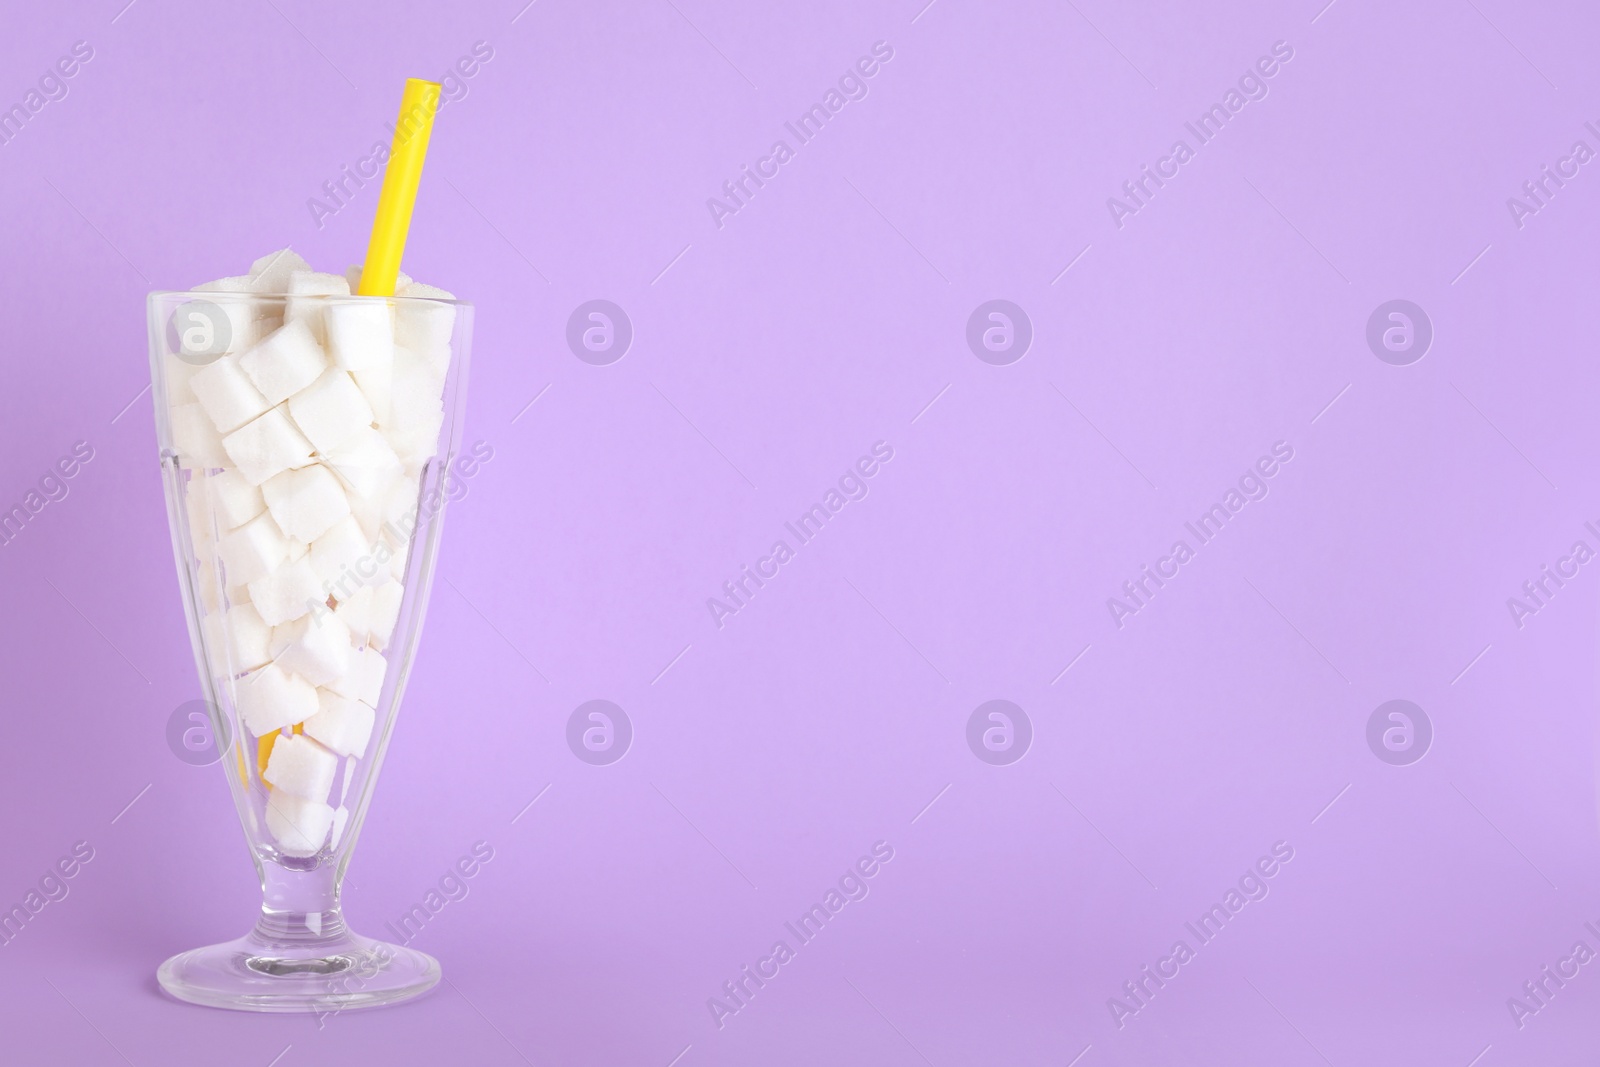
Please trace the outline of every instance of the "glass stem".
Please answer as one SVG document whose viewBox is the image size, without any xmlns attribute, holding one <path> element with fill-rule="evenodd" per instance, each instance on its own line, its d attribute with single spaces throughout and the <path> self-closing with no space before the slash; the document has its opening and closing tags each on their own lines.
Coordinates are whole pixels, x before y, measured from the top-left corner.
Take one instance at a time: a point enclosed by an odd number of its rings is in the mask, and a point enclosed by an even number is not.
<svg viewBox="0 0 1600 1067">
<path fill-rule="evenodd" d="M 291 943 L 303 946 L 321 941 L 332 942 L 340 940 L 346 933 L 341 907 L 341 887 L 336 865 L 326 864 L 309 871 L 288 870 L 269 861 L 262 864 L 263 905 L 261 917 L 256 926 L 257 936 L 274 943 Z"/>
</svg>

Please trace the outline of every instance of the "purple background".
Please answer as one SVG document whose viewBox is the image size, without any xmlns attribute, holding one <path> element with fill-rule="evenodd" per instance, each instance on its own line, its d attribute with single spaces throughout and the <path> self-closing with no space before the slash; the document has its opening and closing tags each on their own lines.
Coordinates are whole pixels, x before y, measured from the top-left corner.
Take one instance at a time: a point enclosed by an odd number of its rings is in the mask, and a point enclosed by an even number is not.
<svg viewBox="0 0 1600 1067">
<path fill-rule="evenodd" d="M 0 509 L 11 507 L 80 439 L 96 457 L 0 554 L 7 743 L 0 745 L 7 906 L 79 839 L 97 856 L 0 955 L 6 1061 L 90 1063 L 879 1064 L 1576 1064 L 1600 1045 L 1600 965 L 1587 966 L 1519 1029 L 1505 1002 L 1600 923 L 1594 772 L 1595 564 L 1517 627 L 1506 600 L 1600 521 L 1593 316 L 1600 178 L 1591 162 L 1519 229 L 1505 203 L 1600 120 L 1594 15 L 1578 2 L 1222 3 L 729 2 L 354 4 L 9 3 L 0 45 L 0 106 L 16 102 L 79 39 L 95 56 L 1 153 L 8 369 L 0 406 Z M 169 953 L 243 934 L 258 897 L 220 772 L 174 759 L 163 729 L 197 687 L 168 546 L 148 392 L 142 294 L 233 273 L 286 242 L 328 271 L 360 259 L 377 186 L 317 228 L 306 200 L 386 136 L 404 76 L 436 77 L 480 40 L 494 53 L 439 118 L 406 267 L 479 307 L 466 436 L 495 450 L 452 513 L 407 705 L 347 888 L 352 922 L 378 935 L 480 839 L 496 857 L 413 943 L 443 960 L 447 982 L 422 1003 L 330 1020 L 231 1014 L 166 1001 L 153 972 Z M 872 885 L 719 1031 L 705 1004 L 878 839 L 896 851 Z M 1270 887 L 1120 1030 L 1106 1004 L 1278 840 L 1296 850 Z M 719 230 L 705 204 L 880 39 L 895 50 L 869 88 Z M 880 439 L 895 458 L 720 631 L 705 602 Z M 1105 603 L 1280 439 L 1293 462 L 1120 630 Z M 1105 203 L 1279 39 L 1295 58 L 1120 230 Z M 637 734 L 620 763 L 586 766 L 563 740 L 568 715 L 594 697 L 621 704 Z M 637 335 L 620 363 L 591 367 L 566 347 L 567 316 L 593 297 L 621 304 Z M 1401 768 L 1376 759 L 1364 732 L 1376 706 L 1403 697 L 1424 708 L 1436 733 L 1425 759 Z M 1367 317 L 1392 297 L 1421 304 L 1437 335 L 1420 363 L 1388 366 L 1365 343 Z M 968 715 L 995 697 L 1024 707 L 1036 736 L 1020 763 L 986 766 L 966 745 Z M 996 297 L 1024 307 L 1036 336 L 1019 363 L 981 363 L 963 339 L 972 309 Z"/>
</svg>

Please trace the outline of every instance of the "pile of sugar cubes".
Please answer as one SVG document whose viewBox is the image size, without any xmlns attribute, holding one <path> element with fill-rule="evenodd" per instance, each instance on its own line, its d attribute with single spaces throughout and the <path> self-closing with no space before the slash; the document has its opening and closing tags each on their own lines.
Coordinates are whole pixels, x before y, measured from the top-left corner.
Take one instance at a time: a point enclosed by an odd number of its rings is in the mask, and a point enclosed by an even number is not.
<svg viewBox="0 0 1600 1067">
<path fill-rule="evenodd" d="M 210 314 L 227 318 L 216 330 L 223 353 L 208 361 L 169 356 L 166 363 L 171 426 L 180 466 L 189 471 L 186 492 L 204 635 L 214 677 L 233 692 L 241 723 L 257 739 L 258 769 L 266 785 L 265 824 L 282 855 L 305 857 L 339 845 L 350 812 L 345 803 L 357 762 L 367 755 L 403 596 L 409 543 L 417 527 L 419 480 L 423 466 L 437 452 L 455 312 L 450 293 L 400 277 L 395 296 L 420 300 L 349 299 L 361 268 L 339 275 L 314 272 L 302 258 L 287 249 L 255 261 L 249 275 L 202 284 Z"/>
</svg>

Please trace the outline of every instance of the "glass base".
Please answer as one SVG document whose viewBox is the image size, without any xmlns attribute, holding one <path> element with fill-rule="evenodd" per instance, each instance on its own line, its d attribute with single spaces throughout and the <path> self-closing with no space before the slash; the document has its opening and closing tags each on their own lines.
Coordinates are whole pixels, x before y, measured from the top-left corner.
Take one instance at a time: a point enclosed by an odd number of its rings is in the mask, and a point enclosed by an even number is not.
<svg viewBox="0 0 1600 1067">
<path fill-rule="evenodd" d="M 433 988 L 442 976 L 438 961 L 421 952 L 342 931 L 333 937 L 291 940 L 270 936 L 259 927 L 244 938 L 183 952 L 167 960 L 158 970 L 158 983 L 169 995 L 186 1002 L 235 1010 L 282 1013 L 313 1013 L 329 1016 L 348 1010 L 394 1004 L 421 996 Z"/>
</svg>

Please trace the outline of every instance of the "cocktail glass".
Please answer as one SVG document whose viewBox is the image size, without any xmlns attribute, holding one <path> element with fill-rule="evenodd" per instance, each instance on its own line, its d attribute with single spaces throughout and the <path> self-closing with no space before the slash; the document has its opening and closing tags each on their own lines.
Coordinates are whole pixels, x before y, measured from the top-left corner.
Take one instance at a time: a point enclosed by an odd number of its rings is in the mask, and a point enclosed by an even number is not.
<svg viewBox="0 0 1600 1067">
<path fill-rule="evenodd" d="M 472 320 L 471 305 L 445 299 L 289 296 L 218 292 L 156 292 L 148 300 L 153 393 L 166 501 L 186 619 L 220 761 L 263 888 L 261 914 L 247 936 L 175 955 L 158 968 L 160 986 L 178 999 L 211 1006 L 267 1012 L 330 1012 L 395 1003 L 427 992 L 440 978 L 439 962 L 424 953 L 357 935 L 346 926 L 341 907 L 341 886 L 373 794 L 420 637 L 460 439 Z M 256 575 L 276 524 L 254 529 L 255 546 L 240 544 L 241 517 L 256 506 L 246 485 L 267 470 L 254 458 L 241 468 L 195 391 L 194 379 L 222 361 L 238 362 L 282 329 L 309 330 L 328 362 L 326 375 L 342 375 L 332 324 L 338 315 L 373 322 L 373 304 L 387 311 L 395 345 L 385 367 L 382 352 L 338 351 L 364 368 L 348 374 L 375 414 L 355 445 L 310 449 L 293 470 L 326 467 L 344 491 L 354 524 L 305 544 L 286 534 L 281 566 L 304 578 L 308 562 L 321 582 L 303 608 L 285 604 L 279 571 Z M 323 441 L 350 431 L 298 394 L 275 405 L 263 418 L 318 421 Z M 295 716 L 296 701 L 316 714 L 296 723 L 263 728 L 264 707 Z M 329 635 L 350 637 L 343 668 Z M 219 374 L 209 376 L 214 408 Z"/>
</svg>

